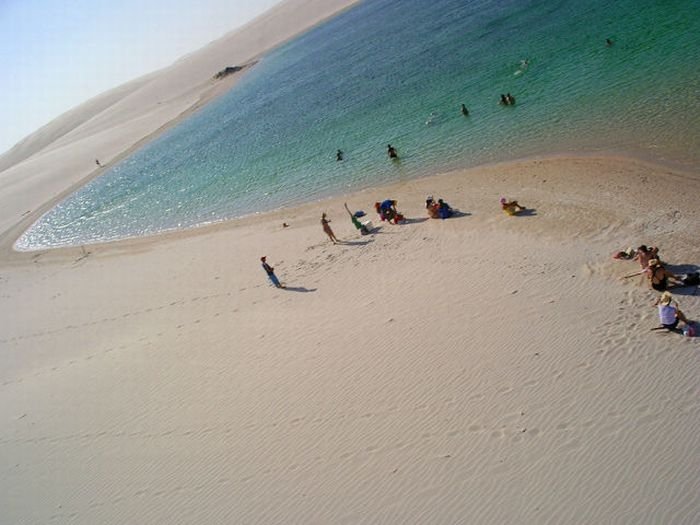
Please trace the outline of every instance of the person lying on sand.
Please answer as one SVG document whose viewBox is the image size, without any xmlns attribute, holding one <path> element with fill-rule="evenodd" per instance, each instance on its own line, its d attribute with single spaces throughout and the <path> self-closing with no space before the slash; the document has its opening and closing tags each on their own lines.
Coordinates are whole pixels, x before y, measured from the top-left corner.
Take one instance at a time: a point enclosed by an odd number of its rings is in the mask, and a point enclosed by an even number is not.
<svg viewBox="0 0 700 525">
<path fill-rule="evenodd" d="M 665 291 L 670 285 L 671 280 L 675 281 L 675 285 L 683 285 L 682 280 L 664 267 L 658 259 L 650 259 L 646 268 L 632 274 L 627 275 L 622 278 L 628 278 L 645 273 L 649 279 L 651 288 L 658 291 Z"/>
<path fill-rule="evenodd" d="M 503 211 L 510 215 L 514 215 L 526 209 L 525 207 L 520 205 L 517 200 L 509 201 L 504 197 L 501 197 L 500 201 L 501 207 Z"/>
</svg>

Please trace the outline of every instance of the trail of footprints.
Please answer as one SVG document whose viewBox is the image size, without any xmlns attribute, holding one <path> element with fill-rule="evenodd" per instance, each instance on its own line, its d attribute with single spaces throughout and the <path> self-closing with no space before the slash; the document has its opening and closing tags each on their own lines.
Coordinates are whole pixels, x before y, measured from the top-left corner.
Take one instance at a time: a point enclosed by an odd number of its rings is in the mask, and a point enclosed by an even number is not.
<svg viewBox="0 0 700 525">
<path fill-rule="evenodd" d="M 52 335 L 71 330 L 89 327 L 101 324 L 117 321 L 166 309 L 189 303 L 193 303 L 199 301 L 205 301 L 225 297 L 229 297 L 234 294 L 230 292 L 219 293 L 194 297 L 170 302 L 167 304 L 126 313 L 117 316 L 105 318 L 76 325 L 69 325 L 51 330 L 46 330 L 8 338 L 0 339 L 0 344 L 14 342 Z M 239 293 L 248 289 L 246 288 L 240 288 Z"/>
<path fill-rule="evenodd" d="M 229 293 L 216 294 L 193 298 L 188 301 L 184 300 L 174 301 L 166 305 L 146 309 L 142 311 L 125 314 L 121 316 L 83 324 L 83 325 L 66 327 L 49 332 L 37 333 L 10 339 L 0 342 L 4 342 L 43 336 L 72 328 L 78 328 L 92 325 L 108 321 L 115 321 L 127 317 L 160 310 L 171 307 L 201 300 L 207 300 L 231 295 L 230 291 Z M 32 377 L 40 377 L 49 373 L 59 372 L 66 366 L 72 366 L 82 361 L 88 361 L 101 355 L 103 356 L 116 351 L 124 351 L 135 347 L 139 343 L 141 349 L 153 346 L 153 342 L 148 340 L 152 337 L 144 336 L 138 339 L 131 344 L 124 344 L 112 346 L 77 359 L 72 359 L 62 366 L 55 366 L 32 374 Z M 221 316 L 224 312 L 215 312 L 211 316 L 205 317 L 199 317 L 189 322 L 176 324 L 174 329 L 179 330 L 201 324 L 206 319 L 214 319 Z M 18 384 L 23 382 L 25 378 L 20 378 L 9 380 L 0 383 L 0 388 L 14 384 Z M 161 331 L 153 335 L 154 338 L 159 338 L 164 336 L 165 332 Z M 229 311 L 236 314 L 240 309 L 234 308 Z M 239 291 L 247 290 L 245 287 Z"/>
</svg>

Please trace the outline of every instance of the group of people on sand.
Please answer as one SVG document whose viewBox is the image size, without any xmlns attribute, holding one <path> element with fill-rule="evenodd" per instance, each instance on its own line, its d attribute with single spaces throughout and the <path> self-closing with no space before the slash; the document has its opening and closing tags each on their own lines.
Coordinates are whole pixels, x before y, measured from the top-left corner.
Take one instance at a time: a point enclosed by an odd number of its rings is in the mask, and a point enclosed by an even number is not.
<svg viewBox="0 0 700 525">
<path fill-rule="evenodd" d="M 641 267 L 639 271 L 623 276 L 623 280 L 640 275 L 646 275 L 650 288 L 663 293 L 653 304 L 658 310 L 660 325 L 659 329 L 665 329 L 673 331 L 681 331 L 678 326 L 680 322 L 684 323 L 683 333 L 687 335 L 695 335 L 695 329 L 692 323 L 687 319 L 669 290 L 671 288 L 698 284 L 698 274 L 690 274 L 684 278 L 674 274 L 661 261 L 658 247 L 649 247 L 641 244 L 637 249 L 615 254 L 615 258 L 627 258 L 637 261 Z"/>
<path fill-rule="evenodd" d="M 623 278 L 629 278 L 643 274 L 647 276 L 651 288 L 657 291 L 663 292 L 674 285 L 684 286 L 682 278 L 672 273 L 664 266 L 659 257 L 659 251 L 658 247 L 649 248 L 645 245 L 641 245 L 637 249 L 632 259 L 639 262 L 641 270 L 624 276 Z"/>
<path fill-rule="evenodd" d="M 397 210 L 397 200 L 386 199 L 380 203 L 381 202 L 375 202 L 374 206 L 376 211 L 378 214 L 381 221 L 386 221 L 390 223 L 398 224 L 404 221 L 405 219 L 404 215 Z"/>
<path fill-rule="evenodd" d="M 432 218 L 446 219 L 450 217 L 454 214 L 454 211 L 449 204 L 440 198 L 436 202 L 432 196 L 428 196 L 426 200 L 426 209 L 429 217 Z"/>
<path fill-rule="evenodd" d="M 386 199 L 380 202 L 375 202 L 374 207 L 379 216 L 380 220 L 395 224 L 405 223 L 405 217 L 397 210 L 397 199 Z M 454 216 L 456 211 L 442 198 L 435 199 L 431 196 L 427 196 L 425 203 L 425 207 L 429 218 L 446 219 Z M 344 207 L 350 218 L 353 225 L 363 236 L 371 233 L 371 221 L 361 222 L 360 218 L 366 214 L 362 211 L 351 212 L 348 206 L 345 202 Z M 325 212 L 323 212 L 320 221 L 323 230 L 333 244 L 343 243 L 337 237 L 330 225 L 331 220 Z M 266 257 L 261 257 L 262 266 L 273 285 L 278 288 L 284 288 L 276 276 L 272 267 L 266 261 Z M 501 204 L 504 209 L 525 210 L 517 201 L 507 201 L 502 197 Z M 287 229 L 290 225 L 285 222 L 282 227 Z"/>
</svg>

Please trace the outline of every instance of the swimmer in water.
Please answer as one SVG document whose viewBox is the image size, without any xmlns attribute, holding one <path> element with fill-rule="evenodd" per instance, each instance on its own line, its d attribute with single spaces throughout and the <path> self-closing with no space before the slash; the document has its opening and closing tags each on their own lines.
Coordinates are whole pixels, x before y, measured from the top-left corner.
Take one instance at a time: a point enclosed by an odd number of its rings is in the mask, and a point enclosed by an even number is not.
<svg viewBox="0 0 700 525">
<path fill-rule="evenodd" d="M 433 124 L 436 120 L 438 116 L 438 114 L 434 112 L 431 112 L 428 118 L 425 123 L 425 125 L 429 126 Z"/>
</svg>

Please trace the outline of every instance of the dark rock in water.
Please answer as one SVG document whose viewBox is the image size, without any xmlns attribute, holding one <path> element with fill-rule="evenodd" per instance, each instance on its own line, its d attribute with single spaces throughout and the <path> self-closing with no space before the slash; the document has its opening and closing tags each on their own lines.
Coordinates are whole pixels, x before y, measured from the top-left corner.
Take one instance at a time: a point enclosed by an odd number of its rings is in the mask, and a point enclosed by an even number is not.
<svg viewBox="0 0 700 525">
<path fill-rule="evenodd" d="M 239 66 L 228 66 L 214 75 L 214 79 L 221 79 L 227 76 L 237 72 L 243 69 L 243 67 Z"/>
</svg>

